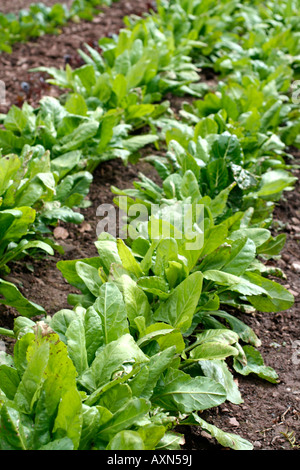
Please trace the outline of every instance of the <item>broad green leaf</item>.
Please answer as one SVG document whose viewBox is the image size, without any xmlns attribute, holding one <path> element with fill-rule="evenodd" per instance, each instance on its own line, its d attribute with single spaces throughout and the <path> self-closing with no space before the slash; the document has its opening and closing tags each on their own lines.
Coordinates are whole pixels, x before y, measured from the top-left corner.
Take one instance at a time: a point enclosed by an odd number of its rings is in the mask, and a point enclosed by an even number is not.
<svg viewBox="0 0 300 470">
<path fill-rule="evenodd" d="M 212 281 L 222 286 L 226 286 L 230 290 L 245 295 L 252 296 L 264 294 L 267 294 L 266 290 L 255 283 L 249 281 L 250 280 L 227 273 L 221 271 L 213 270 L 208 270 L 203 273 L 203 277 L 207 280 Z"/>
<path fill-rule="evenodd" d="M 227 263 L 223 266 L 222 271 L 238 276 L 242 275 L 254 260 L 256 256 L 256 246 L 254 242 L 250 239 L 244 239 L 238 240 L 232 244 L 230 257 Z"/>
<path fill-rule="evenodd" d="M 151 321 L 151 310 L 148 298 L 141 287 L 133 280 L 127 275 L 123 275 L 121 278 L 121 288 L 123 295 L 126 309 L 126 313 L 131 326 L 134 328 L 134 324 L 136 318 L 142 316 L 145 320 L 145 324 L 148 325 Z"/>
<path fill-rule="evenodd" d="M 258 375 L 259 377 L 272 383 L 278 383 L 278 375 L 274 369 L 266 365 L 265 367 L 263 359 L 259 351 L 252 346 L 247 345 L 243 347 L 243 349 L 246 355 L 247 361 L 247 366 L 242 366 L 240 362 L 236 358 L 234 361 L 234 369 L 240 374 L 246 376 L 252 373 Z"/>
<path fill-rule="evenodd" d="M 107 391 L 102 394 L 99 400 L 98 405 L 102 406 L 108 409 L 113 414 L 121 408 L 126 405 L 126 403 L 132 399 L 132 393 L 130 388 L 128 384 L 118 384 L 112 387 Z"/>
<path fill-rule="evenodd" d="M 0 294 L 5 298 L 0 300 L 0 304 L 8 305 L 13 307 L 22 315 L 27 317 L 31 317 L 45 313 L 44 308 L 26 299 L 20 292 L 15 285 L 4 280 L 0 279 Z"/>
<path fill-rule="evenodd" d="M 176 347 L 172 346 L 165 350 L 156 354 L 149 359 L 149 363 L 147 365 L 149 372 L 148 380 L 140 396 L 143 398 L 149 399 L 153 394 L 156 385 L 163 372 L 168 369 L 172 362 L 176 353 Z"/>
<path fill-rule="evenodd" d="M 74 445 L 71 439 L 67 438 L 57 439 L 56 439 L 43 446 L 40 447 L 39 450 L 54 451 L 66 451 L 74 450 Z"/>
<path fill-rule="evenodd" d="M 168 267 L 169 261 L 178 261 L 178 249 L 176 241 L 172 238 L 165 239 L 159 241 L 156 251 L 156 258 L 153 270 L 156 276 L 164 278 L 163 277 L 165 273 L 165 269 Z"/>
<path fill-rule="evenodd" d="M 18 373 L 16 369 L 12 367 L 5 364 L 1 364 L 0 367 L 0 387 L 3 392 L 4 392 L 8 399 L 13 400 L 14 397 L 20 382 L 20 378 Z"/>
<path fill-rule="evenodd" d="M 95 245 L 99 254 L 100 260 L 100 264 L 103 268 L 106 274 L 108 274 L 110 270 L 111 264 L 115 263 L 116 264 L 122 265 L 121 259 L 119 255 L 117 245 L 115 240 L 107 239 L 98 239 Z"/>
<path fill-rule="evenodd" d="M 97 268 L 84 262 L 78 261 L 75 265 L 76 272 L 88 289 L 95 297 L 99 296 L 100 289 L 102 285 L 102 282 Z"/>
<path fill-rule="evenodd" d="M 87 353 L 86 346 L 85 333 L 85 329 L 83 319 L 78 315 L 70 324 L 65 334 L 67 340 L 68 352 L 74 364 L 79 375 L 83 375 L 82 374 L 88 367 Z"/>
<path fill-rule="evenodd" d="M 254 346 L 259 347 L 261 346 L 261 342 L 255 333 L 250 327 L 240 320 L 226 312 L 218 310 L 210 313 L 213 315 L 218 316 L 225 319 L 229 324 L 233 331 L 237 333 L 241 340 Z"/>
<path fill-rule="evenodd" d="M 99 127 L 99 123 L 90 119 L 90 120 L 86 121 L 79 125 L 71 134 L 67 135 L 61 139 L 59 143 L 53 149 L 54 152 L 59 153 L 66 153 L 74 150 L 81 149 L 82 145 L 90 139 L 95 136 L 97 132 Z"/>
<path fill-rule="evenodd" d="M 154 314 L 154 320 L 164 322 L 178 329 L 183 333 L 188 330 L 192 322 L 192 319 L 201 294 L 203 277 L 201 272 L 196 272 L 192 274 L 180 284 L 174 290 L 168 299 L 163 303 L 159 307 Z"/>
<path fill-rule="evenodd" d="M 135 431 L 122 431 L 113 436 L 105 450 L 118 450 L 127 451 L 132 450 L 139 451 L 145 449 L 144 445 L 143 440 L 139 433 Z"/>
<path fill-rule="evenodd" d="M 242 238 L 249 238 L 255 243 L 256 247 L 259 247 L 268 241 L 271 235 L 269 230 L 261 228 L 242 228 L 231 233 L 228 238 L 233 241 L 236 241 L 241 239 Z"/>
<path fill-rule="evenodd" d="M 120 376 L 125 373 L 127 365 L 131 369 L 132 367 L 148 362 L 149 360 L 137 345 L 131 335 L 127 334 L 114 341 L 109 344 L 97 354 L 91 366 L 83 375 L 79 381 L 90 391 L 93 392 L 114 380 L 114 374 Z"/>
<path fill-rule="evenodd" d="M 209 433 L 213 437 L 224 447 L 228 447 L 234 450 L 238 450 L 239 451 L 244 450 L 246 451 L 253 450 L 253 446 L 250 442 L 239 436 L 235 434 L 225 432 L 213 425 L 208 423 L 193 412 L 193 417 L 197 423 L 201 426 L 202 429 Z"/>
<path fill-rule="evenodd" d="M 101 319 L 103 336 L 105 344 L 109 344 L 111 342 L 116 340 L 127 333 L 128 333 L 128 324 L 125 305 L 120 291 L 114 282 L 107 282 L 102 285 L 99 292 L 99 296 L 94 304 L 94 308 L 99 315 Z"/>
<path fill-rule="evenodd" d="M 202 360 L 212 360 L 225 359 L 230 356 L 237 356 L 238 352 L 236 348 L 227 344 L 221 342 L 213 341 L 208 342 L 197 346 L 191 351 L 189 360 L 197 361 Z"/>
<path fill-rule="evenodd" d="M 0 411 L 0 450 L 28 450 L 27 436 L 27 432 L 26 428 L 23 424 L 20 412 L 10 406 L 2 405 Z"/>
<path fill-rule="evenodd" d="M 183 435 L 173 432 L 166 432 L 166 433 L 157 445 L 155 450 L 181 450 L 183 445 L 185 444 L 185 440 Z"/>
<path fill-rule="evenodd" d="M 57 414 L 52 431 L 56 439 L 59 439 L 67 437 L 73 441 L 75 451 L 78 448 L 81 434 L 82 424 L 82 403 L 80 394 L 78 390 L 74 388 L 72 388 L 65 393 L 60 401 Z"/>
<path fill-rule="evenodd" d="M 276 312 L 286 310 L 290 308 L 294 303 L 294 298 L 292 294 L 285 288 L 280 284 L 265 278 L 255 273 L 248 272 L 243 276 L 252 283 L 254 283 L 261 288 L 267 293 L 267 296 L 254 296 L 248 298 L 251 303 L 257 310 L 267 312 Z"/>
<path fill-rule="evenodd" d="M 68 281 L 68 283 L 77 288 L 83 292 L 85 292 L 88 290 L 86 285 L 82 278 L 78 274 L 76 268 L 78 262 L 82 263 L 86 264 L 96 269 L 99 269 L 101 265 L 101 261 L 98 256 L 93 258 L 86 258 L 78 260 L 71 260 L 61 261 L 57 263 L 57 267 L 62 274 L 64 278 Z M 86 280 L 86 275 L 85 278 Z M 100 277 L 99 280 L 100 282 Z"/>
<path fill-rule="evenodd" d="M 297 180 L 297 178 L 293 177 L 287 171 L 281 170 L 276 170 L 267 172 L 262 176 L 261 181 L 260 188 L 257 194 L 260 197 L 274 197 L 277 193 L 281 193 L 285 189 L 292 187 Z"/>
<path fill-rule="evenodd" d="M 223 385 L 227 393 L 227 398 L 230 402 L 235 404 L 239 404 L 244 403 L 237 385 L 234 380 L 233 376 L 229 370 L 227 365 L 225 361 L 221 360 L 200 360 L 199 364 L 205 376 L 213 379 L 217 382 Z"/>
<path fill-rule="evenodd" d="M 145 450 L 154 450 L 165 434 L 166 430 L 165 426 L 161 426 L 150 424 L 139 428 L 137 432 L 142 438 Z"/>
<path fill-rule="evenodd" d="M 45 343 L 36 349 L 28 363 L 27 367 L 23 375 L 20 383 L 17 389 L 14 399 L 18 407 L 18 409 L 24 413 L 29 414 L 33 411 L 33 407 L 38 398 L 38 395 L 42 386 L 44 378 L 44 373 L 48 364 L 50 349 L 48 344 Z"/>
<path fill-rule="evenodd" d="M 133 398 L 114 414 L 110 420 L 100 427 L 97 437 L 102 440 L 109 441 L 118 433 L 129 428 L 136 423 L 142 418 L 146 416 L 150 409 L 150 404 L 147 400 L 138 398 Z"/>
<path fill-rule="evenodd" d="M 208 409 L 219 405 L 225 401 L 227 395 L 224 387 L 220 384 L 206 377 L 199 377 L 193 378 L 186 374 L 183 374 L 163 386 L 157 387 L 152 401 L 167 410 L 174 411 L 179 411 L 183 413 L 190 413 L 194 411 L 198 411 Z"/>
<path fill-rule="evenodd" d="M 4 157 L 0 157 L 0 196 L 4 194 L 5 191 L 8 187 L 12 178 L 20 167 L 21 163 L 19 157 L 16 155 L 8 155 Z"/>
<path fill-rule="evenodd" d="M 123 267 L 138 278 L 143 275 L 141 268 L 139 264 L 136 260 L 131 251 L 129 247 L 127 247 L 122 239 L 118 239 L 117 241 L 117 245 L 118 251 Z"/>
</svg>

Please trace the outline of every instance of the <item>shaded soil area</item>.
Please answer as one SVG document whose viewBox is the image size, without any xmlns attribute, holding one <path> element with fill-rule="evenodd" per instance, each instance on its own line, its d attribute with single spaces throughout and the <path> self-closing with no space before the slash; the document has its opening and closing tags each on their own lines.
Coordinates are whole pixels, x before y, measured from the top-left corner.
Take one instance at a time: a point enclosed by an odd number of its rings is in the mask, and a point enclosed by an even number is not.
<svg viewBox="0 0 300 470">
<path fill-rule="evenodd" d="M 299 271 L 300 257 L 299 251 L 300 229 L 300 186 L 298 182 L 295 191 L 286 193 L 284 198 L 276 207 L 274 219 L 280 221 L 276 226 L 287 234 L 287 242 L 280 260 L 273 263 L 284 271 L 287 278 L 280 280 L 295 296 L 295 305 L 287 311 L 275 314 L 256 313 L 251 315 L 237 312 L 237 316 L 254 330 L 263 343 L 260 350 L 266 365 L 274 368 L 279 375 L 280 384 L 274 385 L 252 376 L 236 376 L 244 402 L 240 405 L 226 403 L 215 409 L 204 412 L 203 418 L 225 431 L 235 433 L 252 442 L 256 450 L 292 450 L 300 446 L 300 285 Z M 62 277 L 55 264 L 62 259 L 74 259 L 98 256 L 94 243 L 96 239 L 96 228 L 100 218 L 95 215 L 100 204 L 113 202 L 112 185 L 122 188 L 130 188 L 140 171 L 155 180 L 158 178 L 152 167 L 142 162 L 125 167 L 120 161 L 116 160 L 101 165 L 96 171 L 89 196 L 92 205 L 83 211 L 85 222 L 80 226 L 61 225 L 62 230 L 57 240 L 65 248 L 65 254 L 38 260 L 27 258 L 12 265 L 10 274 L 6 279 L 14 282 L 25 296 L 44 307 L 50 316 L 62 308 L 70 308 L 67 299 L 68 294 L 77 292 Z M 121 0 L 91 22 L 68 25 L 58 37 L 43 37 L 29 43 L 15 46 L 13 54 L 0 54 L 1 69 L 0 78 L 7 80 L 7 106 L 18 102 L 18 92 L 23 100 L 19 85 L 25 80 L 38 91 L 27 98 L 34 105 L 43 93 L 57 93 L 54 87 L 49 88 L 41 86 L 43 77 L 28 72 L 29 68 L 44 65 L 60 67 L 64 65 L 67 54 L 74 67 L 78 65 L 76 49 L 86 42 L 92 43 L 102 36 L 118 31 L 123 25 L 122 17 L 131 13 L 141 13 L 148 8 L 149 2 L 141 0 L 128 2 Z M 185 448 L 196 450 L 223 450 L 215 441 L 195 427 L 180 429 L 186 436 Z M 16 313 L 13 309 L 0 306 L 0 327 L 12 328 Z M 180 109 L 182 99 L 176 99 L 172 104 L 176 112 Z M 8 351 L 12 351 L 14 342 L 5 340 Z M 299 151 L 293 151 L 299 164 L 300 158 Z M 300 171 L 294 173 L 299 177 Z"/>
</svg>

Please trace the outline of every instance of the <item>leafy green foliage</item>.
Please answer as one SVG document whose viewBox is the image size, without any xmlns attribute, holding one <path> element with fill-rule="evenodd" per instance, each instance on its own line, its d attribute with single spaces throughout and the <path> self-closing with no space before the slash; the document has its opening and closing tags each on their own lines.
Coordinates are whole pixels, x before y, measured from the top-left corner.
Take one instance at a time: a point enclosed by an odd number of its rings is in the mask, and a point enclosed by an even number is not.
<svg viewBox="0 0 300 470">
<path fill-rule="evenodd" d="M 114 0 L 74 0 L 68 9 L 67 4 L 57 3 L 50 8 L 42 3 L 32 3 L 28 9 L 23 9 L 17 14 L 6 14 L 0 13 L 0 23 L 1 27 L 0 38 L 0 51 L 11 52 L 12 45 L 17 42 L 22 42 L 34 37 L 38 37 L 44 34 L 56 34 L 60 32 L 60 28 L 65 25 L 68 21 L 80 19 L 91 20 L 97 11 L 97 6 L 104 5 L 110 5 Z"/>
<path fill-rule="evenodd" d="M 264 5 L 255 0 L 245 3 L 230 1 L 159 0 L 158 12 L 141 18 L 126 18 L 126 28 L 118 36 L 99 40 L 100 51 L 86 45 L 87 52 L 80 52 L 86 64 L 78 69 L 47 69 L 56 85 L 71 90 L 63 102 L 45 97 L 36 111 L 25 104 L 21 110 L 13 107 L 3 119 L 4 127 L 0 132 L 0 143 L 6 156 L 1 158 L 0 191 L 1 202 L 0 257 L 2 265 L 29 248 L 49 250 L 42 240 L 31 240 L 36 216 L 40 227 L 71 217 L 72 207 L 80 207 L 88 190 L 91 173 L 101 161 L 118 156 L 126 163 L 144 144 L 162 141 L 168 145 L 166 154 L 145 159 L 155 165 L 162 181 L 160 186 L 142 174 L 129 191 L 112 188 L 118 205 L 122 196 L 143 205 L 148 218 L 137 222 L 125 242 L 103 232 L 95 243 L 99 256 L 89 259 L 60 261 L 58 267 L 65 279 L 81 293 L 68 296 L 70 307 L 34 323 L 29 317 L 44 312 L 24 298 L 8 283 L 0 280 L 1 303 L 17 304 L 22 315 L 15 320 L 13 332 L 16 342 L 13 356 L 0 354 L 0 449 L 121 450 L 178 449 L 184 440 L 172 430 L 178 423 L 199 426 L 224 446 L 236 450 L 251 450 L 253 445 L 241 437 L 221 430 L 199 417 L 198 412 L 218 406 L 226 401 L 239 405 L 244 401 L 234 379 L 234 374 L 253 374 L 274 384 L 278 382 L 277 372 L 266 365 L 258 349 L 262 343 L 253 330 L 234 315 L 236 310 L 276 312 L 291 308 L 294 298 L 281 284 L 274 281 L 263 261 L 278 257 L 285 243 L 285 235 L 272 236 L 272 210 L 284 191 L 292 189 L 294 183 L 286 145 L 298 145 L 299 113 L 289 94 L 292 79 L 299 73 L 299 45 L 296 19 L 300 9 L 296 0 Z M 156 104 L 169 93 L 194 96 L 193 104 L 183 104 L 179 120 L 170 114 L 167 103 Z M 222 78 L 214 91 L 199 82 L 198 66 L 214 69 Z M 192 225 L 187 230 L 183 223 L 185 205 L 190 206 Z M 150 126 L 151 134 L 131 133 L 146 125 Z M 154 216 L 151 211 L 153 205 L 160 207 Z M 123 221 L 129 228 L 134 218 Z M 200 204 L 202 213 L 193 212 Z M 6 244 L 10 236 L 14 245 Z"/>
</svg>

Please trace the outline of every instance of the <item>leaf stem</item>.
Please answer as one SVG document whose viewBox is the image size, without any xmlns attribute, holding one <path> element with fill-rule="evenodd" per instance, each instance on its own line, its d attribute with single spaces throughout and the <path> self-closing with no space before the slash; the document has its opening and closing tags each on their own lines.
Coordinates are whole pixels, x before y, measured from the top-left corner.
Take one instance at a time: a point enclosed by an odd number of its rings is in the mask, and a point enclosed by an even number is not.
<svg viewBox="0 0 300 470">
<path fill-rule="evenodd" d="M 4 328 L 0 328 L 0 335 L 6 336 L 8 337 L 15 338 L 15 334 L 14 334 L 13 330 L 9 330 Z"/>
</svg>

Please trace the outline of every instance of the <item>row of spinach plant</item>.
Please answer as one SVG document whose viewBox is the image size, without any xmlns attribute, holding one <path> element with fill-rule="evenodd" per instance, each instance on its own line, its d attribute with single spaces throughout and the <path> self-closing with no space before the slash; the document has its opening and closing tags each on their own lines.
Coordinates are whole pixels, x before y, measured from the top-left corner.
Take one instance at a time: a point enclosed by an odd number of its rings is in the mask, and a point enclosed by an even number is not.
<svg viewBox="0 0 300 470">
<path fill-rule="evenodd" d="M 261 339 L 235 315 L 235 311 L 277 312 L 292 307 L 294 297 L 274 277 L 283 275 L 279 269 L 270 269 L 265 262 L 279 256 L 285 242 L 285 235 L 271 236 L 273 207 L 286 190 L 291 190 L 295 181 L 292 175 L 292 156 L 286 152 L 289 145 L 298 146 L 299 112 L 289 93 L 290 87 L 298 72 L 299 34 L 295 18 L 299 12 L 298 1 L 275 3 L 224 1 L 173 0 L 158 2 L 158 11 L 142 18 L 127 18 L 127 27 L 116 36 L 99 40 L 101 51 L 89 48 L 81 54 L 87 64 L 76 70 L 47 69 L 53 83 L 69 90 L 61 101 L 45 97 L 36 111 L 24 104 L 22 111 L 13 107 L 3 121 L 5 127 L 0 136 L 6 151 L 22 155 L 8 157 L 21 162 L 37 187 L 42 181 L 44 190 L 34 202 L 40 233 L 47 232 L 47 224 L 60 218 L 52 213 L 83 204 L 88 184 L 82 194 L 73 180 L 93 171 L 102 160 L 119 157 L 126 163 L 144 145 L 151 142 L 166 149 L 145 158 L 155 166 L 161 179 L 160 185 L 142 175 L 133 188 L 125 191 L 113 188 L 118 206 L 124 197 L 131 208 L 137 203 L 147 218 L 135 222 L 135 236 L 124 240 L 102 232 L 95 243 L 100 256 L 94 258 L 59 262 L 58 267 L 67 281 L 82 293 L 69 296 L 70 308 L 37 322 L 30 320 L 33 311 L 20 312 L 11 335 L 17 339 L 13 356 L 1 353 L 0 380 L 0 448 L 5 449 L 81 449 L 116 450 L 179 449 L 184 437 L 175 432 L 177 424 L 197 425 L 213 436 L 221 445 L 234 449 L 251 449 L 253 445 L 241 437 L 221 430 L 204 420 L 202 412 L 228 401 L 239 405 L 244 400 L 234 380 L 234 374 L 254 374 L 273 383 L 279 381 L 275 370 L 265 365 L 259 350 Z M 193 102 L 184 103 L 178 120 L 162 97 L 168 92 L 194 96 Z M 219 74 L 220 81 L 213 92 L 199 80 L 199 67 L 209 67 Z M 192 234 L 182 230 L 186 206 L 191 209 L 196 250 L 187 248 Z M 46 161 L 58 190 L 52 191 L 39 169 Z M 202 206 L 201 225 L 193 210 Z M 125 222 L 129 228 L 135 218 L 133 214 Z M 152 134 L 140 134 L 148 125 Z M 8 183 L 5 191 L 16 194 Z M 49 190 L 56 198 L 46 200 Z"/>
<path fill-rule="evenodd" d="M 91 21 L 99 11 L 99 6 L 109 6 L 116 0 L 73 0 L 69 8 L 66 3 L 58 2 L 50 7 L 41 2 L 31 4 L 28 9 L 23 9 L 16 13 L 11 13 L 5 14 L 0 11 L 0 51 L 11 53 L 14 43 L 29 41 L 27 40 L 38 37 L 45 34 L 59 34 L 62 27 L 66 25 L 69 21 L 78 22 L 81 20 L 86 20 Z"/>
</svg>

